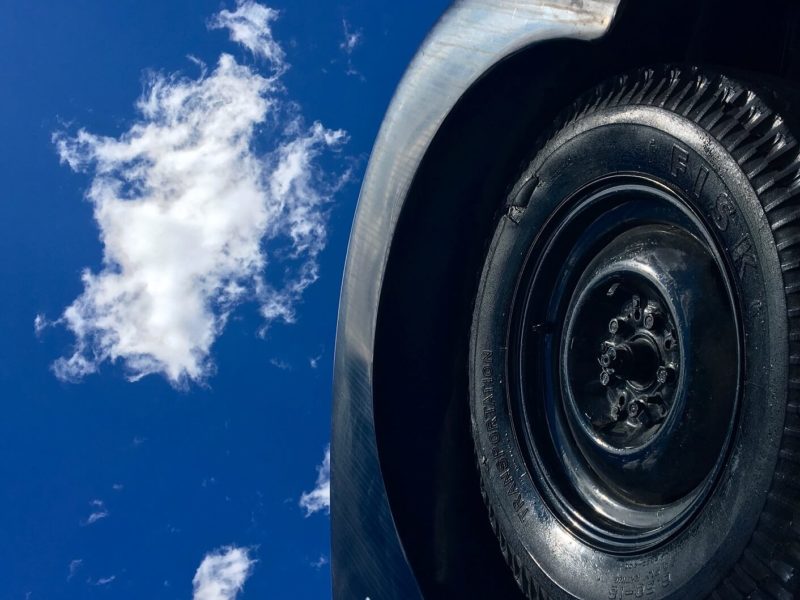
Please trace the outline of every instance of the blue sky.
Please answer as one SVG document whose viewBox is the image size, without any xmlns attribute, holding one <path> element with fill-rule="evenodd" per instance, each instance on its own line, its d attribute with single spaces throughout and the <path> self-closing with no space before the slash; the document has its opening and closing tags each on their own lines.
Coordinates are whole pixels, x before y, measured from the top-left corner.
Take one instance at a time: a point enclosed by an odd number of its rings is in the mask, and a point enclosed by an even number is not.
<svg viewBox="0 0 800 600">
<path fill-rule="evenodd" d="M 300 499 L 315 488 L 329 437 L 332 360 L 339 285 L 360 179 L 386 107 L 408 61 L 447 3 L 432 0 L 336 2 L 313 0 L 261 4 L 194 0 L 161 2 L 78 0 L 70 2 L 4 3 L 0 23 L 0 140 L 0 173 L 5 184 L 0 203 L 0 267 L 5 285 L 0 300 L 0 375 L 3 409 L 0 427 L 0 599 L 114 598 L 118 599 L 329 598 L 329 523 L 322 492 Z"/>
</svg>

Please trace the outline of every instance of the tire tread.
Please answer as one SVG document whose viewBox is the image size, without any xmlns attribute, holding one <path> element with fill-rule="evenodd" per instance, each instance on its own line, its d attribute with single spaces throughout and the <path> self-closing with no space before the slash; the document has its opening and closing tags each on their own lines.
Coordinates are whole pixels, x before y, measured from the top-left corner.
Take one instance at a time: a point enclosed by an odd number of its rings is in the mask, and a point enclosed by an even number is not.
<svg viewBox="0 0 800 600">
<path fill-rule="evenodd" d="M 783 274 L 789 322 L 789 377 L 785 427 L 780 445 L 780 454 L 766 502 L 755 530 L 741 556 L 708 597 L 721 600 L 756 599 L 788 600 L 800 594 L 800 450 L 797 446 L 800 427 L 800 318 L 800 281 L 795 273 L 800 265 L 800 153 L 796 140 L 782 117 L 762 99 L 765 95 L 756 88 L 725 75 L 707 72 L 698 67 L 667 67 L 640 69 L 632 74 L 616 77 L 583 96 L 568 109 L 547 140 L 552 140 L 564 129 L 594 112 L 626 106 L 646 105 L 664 109 L 692 121 L 717 140 L 737 162 L 758 196 L 773 233 Z M 500 526 L 485 490 L 483 470 L 479 468 L 481 476 L 481 492 L 505 559 L 528 600 L 553 600 L 513 550 Z"/>
</svg>

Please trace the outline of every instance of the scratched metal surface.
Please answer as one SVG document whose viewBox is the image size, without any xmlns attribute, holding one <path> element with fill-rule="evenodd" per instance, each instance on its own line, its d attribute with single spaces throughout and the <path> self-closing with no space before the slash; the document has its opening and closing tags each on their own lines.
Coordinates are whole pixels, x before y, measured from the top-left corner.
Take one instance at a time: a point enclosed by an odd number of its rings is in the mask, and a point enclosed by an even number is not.
<svg viewBox="0 0 800 600">
<path fill-rule="evenodd" d="M 335 600 L 365 599 L 410 600 L 422 598 L 395 531 L 380 472 L 373 424 L 372 371 L 373 344 L 381 285 L 394 228 L 418 166 L 444 119 L 463 93 L 495 63 L 523 48 L 540 41 L 559 38 L 595 39 L 607 32 L 620 0 L 463 0 L 455 3 L 441 18 L 414 58 L 397 90 L 381 128 L 366 173 L 351 234 L 340 302 L 335 361 L 332 448 L 332 556 L 333 590 Z"/>
</svg>

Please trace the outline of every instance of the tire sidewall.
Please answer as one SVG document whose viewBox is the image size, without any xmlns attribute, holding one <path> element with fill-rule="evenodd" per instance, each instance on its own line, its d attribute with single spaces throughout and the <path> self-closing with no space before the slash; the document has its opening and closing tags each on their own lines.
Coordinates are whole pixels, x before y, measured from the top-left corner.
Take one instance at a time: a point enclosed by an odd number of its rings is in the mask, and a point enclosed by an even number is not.
<svg viewBox="0 0 800 600">
<path fill-rule="evenodd" d="M 755 527 L 769 489 L 778 454 L 785 414 L 788 385 L 788 320 L 779 259 L 771 229 L 755 191 L 739 165 L 713 137 L 696 124 L 662 108 L 641 105 L 598 110 L 569 124 L 545 145 L 522 179 L 538 176 L 539 182 L 524 213 L 501 217 L 488 252 L 477 295 L 470 342 L 470 397 L 473 433 L 485 491 L 502 545 L 519 577 L 533 578 L 548 597 L 593 599 L 702 597 L 709 593 L 740 556 Z M 737 419 L 726 464 L 706 505 L 682 531 L 652 551 L 638 555 L 613 555 L 587 545 L 556 518 L 533 483 L 516 434 L 510 409 L 507 369 L 510 319 L 519 280 L 538 232 L 564 199 L 610 173 L 641 173 L 660 181 L 681 195 L 716 235 L 718 244 L 731 266 L 738 294 L 744 361 Z"/>
</svg>

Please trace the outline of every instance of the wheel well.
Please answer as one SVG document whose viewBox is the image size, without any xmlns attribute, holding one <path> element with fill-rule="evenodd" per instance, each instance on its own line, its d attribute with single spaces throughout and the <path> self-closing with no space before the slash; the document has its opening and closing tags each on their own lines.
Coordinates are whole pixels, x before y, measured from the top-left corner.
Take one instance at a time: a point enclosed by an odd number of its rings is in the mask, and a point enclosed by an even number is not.
<svg viewBox="0 0 800 600">
<path fill-rule="evenodd" d="M 380 302 L 374 352 L 374 412 L 379 458 L 393 515 L 405 552 L 426 598 L 464 597 L 521 597 L 499 552 L 481 500 L 469 425 L 466 357 L 474 294 L 488 241 L 508 190 L 561 109 L 582 92 L 614 74 L 650 64 L 672 62 L 706 64 L 759 73 L 795 82 L 800 78 L 800 4 L 790 0 L 761 0 L 755 10 L 752 3 L 727 0 L 651 2 L 625 1 L 611 31 L 600 41 L 557 40 L 534 45 L 500 62 L 465 93 L 438 132 L 416 174 L 393 236 Z"/>
</svg>

